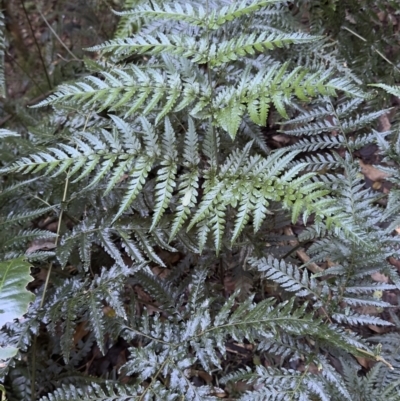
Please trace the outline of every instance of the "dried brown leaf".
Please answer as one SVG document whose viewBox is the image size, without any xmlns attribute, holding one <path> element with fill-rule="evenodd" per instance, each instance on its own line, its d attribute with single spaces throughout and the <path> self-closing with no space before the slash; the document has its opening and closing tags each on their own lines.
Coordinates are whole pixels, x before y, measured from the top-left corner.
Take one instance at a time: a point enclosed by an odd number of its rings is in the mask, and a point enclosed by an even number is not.
<svg viewBox="0 0 400 401">
<path fill-rule="evenodd" d="M 389 175 L 388 173 L 384 172 L 373 166 L 365 163 L 361 160 L 359 160 L 360 167 L 363 174 L 372 181 L 377 181 L 386 179 Z"/>
</svg>

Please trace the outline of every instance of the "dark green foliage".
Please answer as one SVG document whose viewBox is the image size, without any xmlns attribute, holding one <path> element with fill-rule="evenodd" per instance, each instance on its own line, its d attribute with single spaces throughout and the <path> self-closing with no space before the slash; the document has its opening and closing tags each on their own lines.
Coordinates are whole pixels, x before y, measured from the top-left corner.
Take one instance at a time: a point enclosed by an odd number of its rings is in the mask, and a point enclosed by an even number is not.
<svg viewBox="0 0 400 401">
<path fill-rule="evenodd" d="M 399 227 L 400 193 L 399 183 L 400 141 L 392 131 L 378 132 L 376 121 L 387 113 L 390 105 L 376 98 L 379 87 L 400 98 L 395 68 L 382 57 L 382 44 L 394 42 L 390 34 L 370 48 L 372 66 L 366 75 L 362 62 L 364 48 L 344 20 L 356 25 L 369 45 L 368 21 L 355 6 L 358 1 L 282 2 L 276 0 L 177 2 L 126 0 L 114 38 L 87 49 L 99 55 L 99 61 L 86 60 L 86 75 L 62 84 L 30 111 L 28 131 L 1 130 L 1 260 L 11 260 L 24 255 L 36 267 L 35 300 L 25 317 L 6 324 L 0 331 L 0 345 L 18 348 L 18 356 L 1 363 L 1 374 L 10 398 L 48 401 L 79 400 L 216 400 L 222 394 L 239 400 L 398 400 L 400 391 L 398 333 L 399 319 L 383 293 L 400 291 L 400 278 L 390 259 L 399 258 L 398 237 L 392 232 Z M 367 187 L 354 153 L 376 142 L 384 156 L 383 163 L 393 185 L 387 197 Z M 121 343 L 127 357 L 106 371 L 89 371 L 96 353 L 105 357 Z M 251 346 L 252 359 L 238 366 L 230 362 L 229 343 Z M 290 144 L 272 151 L 266 140 L 278 130 Z M 297 247 L 284 229 L 292 225 L 299 226 Z M 356 357 L 372 360 L 368 373 L 361 372 Z M 294 255 L 301 244 L 312 259 L 303 262 Z M 387 329 L 387 333 L 369 338 L 368 325 Z M 366 86 L 384 78 L 391 68 L 388 85 Z M 371 10 L 380 10 L 387 1 L 370 1 Z M 383 273 L 388 282 L 376 282 L 371 275 Z M 227 288 L 226 277 L 233 276 L 235 288 Z M 336 41 L 332 47 L 325 35 Z M 236 384 L 246 383 L 245 392 Z M 54 228 L 42 221 L 57 223 Z"/>
</svg>

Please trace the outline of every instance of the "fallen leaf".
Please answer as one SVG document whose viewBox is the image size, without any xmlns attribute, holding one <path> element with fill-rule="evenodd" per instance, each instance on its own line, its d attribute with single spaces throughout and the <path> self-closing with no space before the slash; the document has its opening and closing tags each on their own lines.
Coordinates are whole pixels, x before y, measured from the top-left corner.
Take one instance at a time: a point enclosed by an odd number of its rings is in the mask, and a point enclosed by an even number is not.
<svg viewBox="0 0 400 401">
<path fill-rule="evenodd" d="M 369 328 L 373 331 L 380 334 L 385 333 L 387 330 L 387 328 L 383 326 L 380 327 L 375 325 L 368 325 Z"/>
<path fill-rule="evenodd" d="M 379 131 L 382 132 L 390 131 L 391 127 L 391 123 L 390 123 L 388 114 L 386 113 L 382 115 L 381 115 L 378 120 L 379 122 Z"/>
<path fill-rule="evenodd" d="M 360 167 L 363 174 L 372 181 L 377 181 L 386 179 L 389 175 L 388 173 L 384 172 L 373 166 L 365 163 L 361 160 L 359 160 Z"/>
<path fill-rule="evenodd" d="M 370 368 L 370 361 L 369 359 L 364 357 L 357 356 L 354 358 L 356 358 L 358 362 L 363 368 L 368 369 Z"/>
<path fill-rule="evenodd" d="M 171 272 L 171 270 L 169 269 L 158 266 L 156 266 L 151 268 L 153 274 L 161 279 L 166 279 Z"/>
<path fill-rule="evenodd" d="M 365 315 L 369 315 L 376 316 L 380 314 L 382 312 L 380 307 L 378 307 L 371 305 L 367 305 L 365 306 L 360 306 L 352 308 L 357 312 L 357 313 Z"/>
<path fill-rule="evenodd" d="M 57 232 L 58 228 L 58 221 L 55 221 L 55 222 L 48 224 L 46 228 L 47 230 L 52 232 L 55 233 Z"/>
<path fill-rule="evenodd" d="M 389 282 L 389 278 L 383 274 L 379 272 L 374 272 L 376 273 L 371 274 L 371 277 L 374 281 L 383 283 L 387 283 Z"/>
<path fill-rule="evenodd" d="M 73 338 L 73 342 L 76 346 L 78 344 L 80 340 L 82 340 L 89 332 L 89 330 L 87 326 L 87 322 L 86 321 L 82 321 L 84 322 L 79 323 L 76 328 L 74 334 Z"/>
<path fill-rule="evenodd" d="M 33 241 L 30 246 L 26 251 L 27 254 L 30 254 L 39 250 L 48 250 L 56 248 L 54 241 L 52 242 L 48 240 L 36 240 L 38 241 Z"/>
<path fill-rule="evenodd" d="M 307 269 L 311 271 L 313 274 L 318 273 L 324 271 L 320 266 L 313 262 L 309 262 L 310 258 L 304 250 L 304 249 L 301 248 L 296 251 L 296 254 L 303 263 L 306 264 Z M 286 227 L 284 230 L 285 235 L 290 236 L 294 236 L 293 230 L 289 227 Z M 294 246 L 292 247 L 297 247 L 299 243 L 298 242 L 298 241 L 294 239 L 289 241 L 290 245 Z"/>
<path fill-rule="evenodd" d="M 389 263 L 394 266 L 398 269 L 400 270 L 400 261 L 392 257 L 389 257 L 388 260 Z M 399 233 L 400 235 L 400 232 Z"/>
<path fill-rule="evenodd" d="M 285 144 L 289 143 L 290 139 L 287 135 L 279 134 L 275 135 L 273 135 L 272 138 L 275 141 L 279 143 Z"/>
<path fill-rule="evenodd" d="M 218 388 L 219 389 L 214 388 L 214 392 L 213 395 L 219 398 L 226 398 L 227 396 L 227 395 L 223 390 Z"/>
<path fill-rule="evenodd" d="M 191 376 L 190 377 L 196 376 L 199 377 L 205 381 L 208 384 L 212 383 L 213 378 L 212 377 L 211 375 L 204 371 L 200 370 L 190 369 L 191 370 L 187 373 Z"/>
</svg>

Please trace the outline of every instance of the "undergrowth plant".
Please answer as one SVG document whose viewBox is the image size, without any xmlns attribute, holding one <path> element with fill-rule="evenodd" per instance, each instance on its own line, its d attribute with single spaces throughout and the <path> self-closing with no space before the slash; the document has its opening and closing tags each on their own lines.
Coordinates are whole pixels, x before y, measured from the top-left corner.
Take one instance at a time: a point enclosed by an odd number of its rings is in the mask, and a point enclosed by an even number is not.
<svg viewBox="0 0 400 401">
<path fill-rule="evenodd" d="M 398 271 L 389 261 L 398 257 L 398 237 L 392 234 L 398 223 L 398 190 L 392 191 L 386 206 L 381 195 L 366 187 L 353 153 L 376 140 L 390 159 L 392 133 L 374 131 L 376 120 L 387 111 L 376 109 L 376 92 L 364 86 L 327 46 L 323 35 L 306 33 L 291 4 L 276 0 L 229 1 L 211 0 L 203 2 L 126 1 L 114 39 L 86 50 L 98 53 L 97 61 L 86 60 L 87 76 L 61 85 L 36 107 L 45 110 L 40 124 L 22 135 L 9 130 L 0 131 L 2 160 L 0 256 L 4 266 L 25 257 L 33 266 L 35 299 L 24 316 L 7 322 L 0 331 L 0 346 L 13 348 L 13 356 L 5 354 L 0 369 L 9 400 L 218 400 L 221 396 L 244 400 L 400 400 L 399 352 L 394 333 L 399 318 L 381 312 L 392 305 L 383 299 L 383 292 L 400 290 Z M 130 351 L 104 375 L 86 369 L 92 354 L 106 355 L 118 346 Z M 246 365 L 230 363 L 229 344 L 251 349 L 252 357 Z M 272 151 L 265 139 L 278 129 L 291 140 L 290 145 Z M 388 334 L 368 339 L 367 325 L 388 328 Z M 364 376 L 356 360 L 371 359 L 372 369 Z M 309 261 L 296 259 L 297 248 L 307 246 Z M 292 224 L 301 227 L 297 240 L 284 229 Z M 379 272 L 387 279 L 376 283 L 370 276 Z M 232 277 L 233 288 L 224 289 L 226 277 Z"/>
</svg>

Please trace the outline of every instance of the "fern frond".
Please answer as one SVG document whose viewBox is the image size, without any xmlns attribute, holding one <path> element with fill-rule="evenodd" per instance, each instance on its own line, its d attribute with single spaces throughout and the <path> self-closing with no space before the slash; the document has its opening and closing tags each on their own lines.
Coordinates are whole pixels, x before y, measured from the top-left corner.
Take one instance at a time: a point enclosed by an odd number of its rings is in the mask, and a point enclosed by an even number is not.
<svg viewBox="0 0 400 401">
<path fill-rule="evenodd" d="M 161 162 L 162 166 L 157 175 L 157 184 L 155 188 L 156 192 L 156 202 L 152 224 L 150 230 L 152 231 L 155 227 L 164 213 L 171 199 L 173 189 L 175 186 L 175 177 L 177 169 L 176 158 L 177 160 L 177 154 L 175 146 L 175 134 L 172 126 L 167 118 L 165 121 L 165 132 L 163 136 L 163 159 Z"/>
<path fill-rule="evenodd" d="M 315 299 L 319 299 L 321 297 L 320 290 L 315 279 L 309 277 L 306 269 L 302 272 L 296 267 L 290 264 L 287 266 L 283 260 L 280 261 L 269 255 L 268 259 L 264 258 L 260 259 L 250 259 L 249 264 L 254 268 L 261 272 L 264 277 L 277 283 L 287 291 L 294 292 L 297 297 L 304 297 L 310 295 Z"/>
<path fill-rule="evenodd" d="M 114 35 L 115 38 L 120 38 L 132 35 L 134 30 L 138 27 L 135 26 L 138 21 L 137 15 L 125 15 L 121 17 L 116 28 Z M 136 6 L 137 6 L 140 0 L 125 0 L 124 5 L 124 10 L 132 10 Z"/>
<path fill-rule="evenodd" d="M 16 248 L 20 244 L 26 244 L 27 241 L 36 241 L 40 240 L 47 239 L 54 241 L 57 236 L 56 234 L 50 231 L 38 229 L 30 229 L 26 230 L 22 230 L 16 233 L 11 237 L 6 238 L 4 241 L 0 241 L 2 248 L 5 252 L 9 248 Z M 29 253 L 35 252 L 35 246 L 33 245 L 28 249 Z M 40 250 L 40 244 L 39 247 Z"/>
<path fill-rule="evenodd" d="M 210 48 L 210 52 L 205 62 L 209 62 L 211 66 L 218 66 L 224 63 L 249 55 L 254 55 L 255 52 L 264 52 L 265 50 L 269 50 L 286 46 L 293 44 L 308 43 L 319 39 L 320 38 L 301 33 L 291 34 L 268 33 L 264 32 L 258 36 L 254 34 L 244 35 L 234 39 L 220 43 L 215 46 Z M 193 61 L 197 61 L 195 58 Z"/>
<path fill-rule="evenodd" d="M 156 277 L 152 274 L 148 272 L 144 271 L 139 271 L 135 274 L 135 278 L 142 287 L 146 289 L 147 292 L 157 300 L 157 302 L 163 310 L 168 310 L 172 313 L 180 316 L 179 311 L 175 310 L 177 300 L 179 293 L 167 282 L 160 279 Z"/>
<path fill-rule="evenodd" d="M 124 110 L 126 118 L 142 108 L 142 115 L 147 115 L 157 106 L 159 102 L 167 96 L 171 96 L 165 104 L 159 115 L 159 120 L 172 108 L 174 103 L 180 100 L 180 105 L 174 107 L 179 110 L 183 103 L 186 106 L 194 101 L 201 93 L 199 87 L 191 84 L 190 80 L 185 80 L 173 71 L 169 74 L 162 73 L 155 69 L 149 69 L 145 71 L 136 66 L 126 69 L 113 68 L 112 72 L 103 72 L 104 81 L 94 76 L 89 76 L 85 82 L 60 86 L 57 92 L 34 107 L 40 107 L 52 104 L 79 105 L 84 102 L 86 106 L 92 106 L 99 112 L 107 108 L 113 111 Z M 203 87 L 201 91 L 208 90 Z"/>
<path fill-rule="evenodd" d="M 99 348 L 103 355 L 105 354 L 105 329 L 104 316 L 101 299 L 96 293 L 90 292 L 88 298 L 88 314 L 90 324 L 95 336 L 97 344 Z"/>
<path fill-rule="evenodd" d="M 111 237 L 111 230 L 107 228 L 105 228 L 101 230 L 96 231 L 101 245 L 106 252 L 121 266 L 125 266 L 125 264 L 121 256 L 121 254 Z"/>
<path fill-rule="evenodd" d="M 10 137 L 19 137 L 20 135 L 16 132 L 6 129 L 0 129 L 0 139 L 2 139 Z M 2 72 L 2 67 L 0 63 L 0 88 L 1 87 L 1 85 L 4 85 L 4 80 L 3 83 L 2 83 L 1 79 L 5 80 L 4 79 L 4 75 L 3 77 L 1 76 Z M 4 90 L 4 88 L 1 88 L 0 89 L 0 96 L 4 96 L 4 94 L 1 94 L 1 90 Z M 1 28 L 1 15 L 3 14 L 0 14 L 0 30 Z M 1 47 L 1 42 L 0 44 L 0 49 Z M 1 33 L 0 31 L 0 35 L 1 37 Z M 0 52 L 0 56 L 1 58 L 1 54 Z M 1 59 L 0 62 L 1 64 Z"/>
<path fill-rule="evenodd" d="M 396 329 L 400 322 L 383 292 L 400 289 L 400 278 L 395 265 L 400 258 L 398 228 L 400 224 L 400 138 L 394 111 L 383 107 L 390 97 L 374 97 L 362 90 L 367 82 L 379 82 L 382 75 L 389 79 L 388 85 L 376 85 L 396 95 L 396 36 L 395 15 L 400 9 L 392 0 L 370 0 L 361 8 L 358 0 L 331 1 L 219 0 L 177 2 L 130 0 L 119 1 L 121 21 L 113 39 L 89 49 L 102 59 L 83 61 L 90 74 L 66 81 L 39 105 L 53 108 L 26 110 L 17 105 L 6 125 L 14 130 L 0 129 L 1 260 L 21 255 L 35 261 L 33 288 L 38 295 L 25 316 L 0 327 L 0 360 L 5 346 L 13 346 L 25 355 L 0 363 L 0 372 L 10 400 L 42 397 L 42 401 L 85 400 L 180 400 L 211 401 L 221 397 L 245 400 L 313 400 L 325 401 L 398 399 L 400 358 Z M 381 193 L 370 190 L 353 157 L 371 152 L 387 178 Z M 79 64 L 48 62 L 55 82 Z M 236 370 L 227 364 L 231 344 L 245 346 L 236 359 L 248 368 Z M 354 356 L 384 361 L 386 365 L 360 369 Z M 386 332 L 369 339 L 362 325 L 381 325 Z M 218 390 L 217 383 L 245 381 L 246 394 L 234 383 Z M 264 281 L 279 285 L 277 301 L 274 287 L 265 293 Z M 388 283 L 374 283 L 376 272 L 386 275 Z M 0 59 L 4 50 L 2 21 L 0 15 Z M 113 383 L 88 375 L 115 375 Z M 343 25 L 344 17 L 357 31 L 358 38 Z M 369 34 L 379 27 L 381 33 L 382 44 Z M 374 132 L 376 123 L 386 123 L 387 132 Z M 383 67 L 381 62 L 389 53 L 394 60 Z M 102 8 L 98 0 L 88 0 L 88 6 Z M 35 383 L 30 383 L 29 371 L 36 373 Z M 89 371 L 80 368 L 93 358 Z M 276 135 L 277 125 L 286 135 Z M 2 87 L 2 71 L 0 65 L 0 96 Z M 381 163 L 375 142 L 384 158 Z M 365 55 L 355 48 L 358 41 Z"/>
<path fill-rule="evenodd" d="M 0 226 L 8 225 L 11 226 L 16 224 L 20 224 L 27 221 L 31 221 L 36 218 L 50 212 L 54 212 L 57 205 L 53 205 L 55 206 L 50 206 L 39 208 L 29 211 L 24 211 L 23 213 L 17 214 L 13 213 L 9 215 L 1 222 L 0 221 Z M 24 184 L 32 182 L 30 180 L 26 180 Z"/>
<path fill-rule="evenodd" d="M 132 203 L 138 195 L 143 186 L 148 175 L 154 163 L 154 158 L 147 156 L 142 156 L 137 160 L 135 164 L 135 168 L 130 175 L 130 180 L 127 191 L 122 201 L 119 209 L 113 220 L 114 223 L 127 209 Z"/>
<path fill-rule="evenodd" d="M 238 3 L 233 4 L 230 6 L 226 6 L 217 11 L 214 15 L 209 16 L 209 21 L 206 27 L 210 29 L 216 29 L 225 23 L 257 11 L 262 8 L 278 2 L 278 0 L 253 0 L 253 2 L 249 4 L 245 1 Z"/>
<path fill-rule="evenodd" d="M 189 3 L 185 4 L 185 9 L 180 3 L 168 4 L 163 4 L 161 7 L 155 2 L 150 5 L 144 4 L 137 5 L 134 9 L 129 11 L 115 12 L 118 16 L 125 17 L 134 16 L 137 18 L 138 16 L 145 17 L 152 19 L 158 18 L 167 20 L 182 21 L 197 26 L 201 26 L 204 24 L 205 12 L 204 8 L 200 6 L 196 9 Z"/>
<path fill-rule="evenodd" d="M 392 326 L 393 324 L 376 316 L 365 315 L 361 315 L 357 313 L 348 311 L 348 313 L 335 313 L 331 316 L 339 323 L 346 323 L 350 325 L 367 325 L 388 326 Z"/>
<path fill-rule="evenodd" d="M 400 97 L 400 87 L 388 85 L 380 83 L 378 84 L 370 84 L 370 86 L 376 87 L 380 88 L 393 95 L 397 97 Z"/>
<path fill-rule="evenodd" d="M 256 11 L 261 8 L 280 1 L 281 0 L 255 0 L 250 4 L 244 1 L 242 3 L 233 5 L 229 7 L 223 7 L 219 9 L 206 9 L 203 5 L 198 5 L 194 8 L 190 3 L 186 3 L 185 6 L 175 2 L 174 5 L 164 4 L 160 7 L 156 2 L 151 5 L 138 5 L 133 11 L 116 12 L 116 14 L 125 17 L 132 15 L 147 17 L 152 19 L 156 18 L 179 21 L 183 21 L 190 24 L 208 29 L 217 29 L 227 22 Z"/>
<path fill-rule="evenodd" d="M 70 401 L 68 400 L 85 401 L 95 399 L 101 401 L 135 401 L 139 399 L 141 390 L 118 385 L 112 382 L 106 384 L 105 388 L 98 384 L 94 383 L 89 386 L 80 388 L 73 385 L 65 385 L 62 387 L 44 397 L 40 398 L 40 401 Z"/>
</svg>

